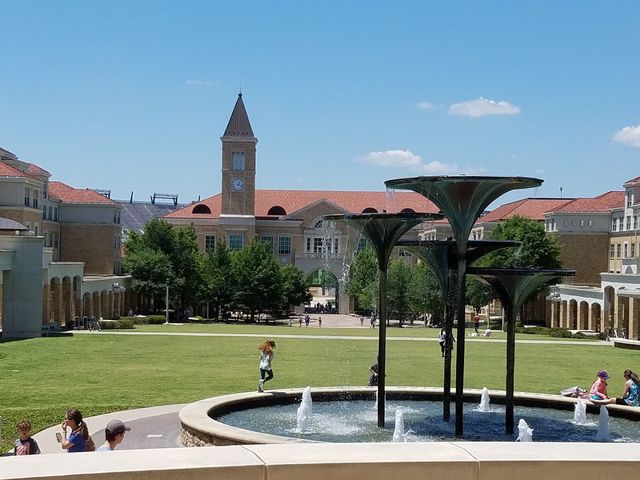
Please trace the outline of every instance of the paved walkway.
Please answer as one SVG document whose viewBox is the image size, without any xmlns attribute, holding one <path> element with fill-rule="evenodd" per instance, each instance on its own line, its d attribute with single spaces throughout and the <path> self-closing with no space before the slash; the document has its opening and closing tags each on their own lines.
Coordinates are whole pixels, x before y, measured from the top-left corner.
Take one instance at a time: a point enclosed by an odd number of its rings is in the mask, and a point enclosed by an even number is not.
<svg viewBox="0 0 640 480">
<path fill-rule="evenodd" d="M 125 331 L 115 331 L 105 330 L 101 332 L 91 331 L 74 331 L 74 334 L 101 335 L 137 335 L 160 336 L 182 336 L 205 337 L 249 337 L 264 338 L 265 334 L 248 334 L 216 333 L 174 332 L 147 332 Z M 335 339 L 348 340 L 379 341 L 377 336 L 333 335 L 277 334 L 268 335 L 273 338 L 306 339 Z M 515 343 L 524 344 L 552 344 L 582 346 L 597 346 L 612 347 L 612 342 L 596 341 L 589 342 L 565 340 L 539 340 L 517 339 Z M 429 342 L 437 342 L 437 338 L 433 337 L 397 337 L 389 336 L 389 330 L 387 330 L 387 341 L 406 341 Z M 506 339 L 501 339 L 481 337 L 467 337 L 465 342 L 494 343 L 506 343 Z"/>
<path fill-rule="evenodd" d="M 180 447 L 180 422 L 178 416 L 179 411 L 186 404 L 178 404 L 129 410 L 91 417 L 85 419 L 93 439 L 97 447 L 105 441 L 104 430 L 109 420 L 120 419 L 133 429 L 125 434 L 125 439 L 118 449 L 126 450 L 137 449 Z M 61 432 L 61 426 L 57 425 L 36 433 L 34 437 L 43 453 L 66 453 L 57 442 L 55 436 L 55 432 Z"/>
</svg>

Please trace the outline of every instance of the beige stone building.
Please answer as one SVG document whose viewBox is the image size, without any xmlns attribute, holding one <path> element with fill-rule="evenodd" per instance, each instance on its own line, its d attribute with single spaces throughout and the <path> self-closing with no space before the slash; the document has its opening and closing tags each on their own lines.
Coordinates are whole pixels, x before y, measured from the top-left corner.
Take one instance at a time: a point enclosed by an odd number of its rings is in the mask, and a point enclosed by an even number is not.
<svg viewBox="0 0 640 480">
<path fill-rule="evenodd" d="M 69 325 L 76 317 L 89 316 L 117 319 L 125 310 L 125 277 L 120 275 L 120 254 L 121 246 L 120 205 L 91 189 L 77 189 L 60 182 L 50 181 L 50 173 L 35 164 L 22 161 L 14 154 L 0 147 L 0 304 L 0 328 L 4 338 L 39 336 L 44 327 Z"/>
<path fill-rule="evenodd" d="M 259 190 L 255 187 L 258 140 L 254 134 L 240 93 L 222 138 L 222 155 L 221 162 L 222 178 L 221 193 L 180 209 L 163 217 L 176 226 L 194 225 L 201 250 L 213 248 L 217 239 L 224 239 L 231 249 L 239 249 L 255 238 L 268 242 L 281 262 L 285 264 L 293 263 L 308 275 L 322 269 L 334 274 L 339 284 L 337 303 L 341 312 L 349 311 L 349 300 L 344 291 L 344 283 L 349 273 L 350 259 L 364 239 L 339 222 L 326 223 L 321 220 L 323 215 L 331 214 L 373 212 L 437 212 L 436 207 L 420 195 L 410 192 L 396 192 L 392 195 L 382 192 L 331 191 L 305 190 Z M 408 235 L 417 237 L 418 228 Z M 404 251 L 398 250 L 395 255 L 406 255 Z"/>
</svg>

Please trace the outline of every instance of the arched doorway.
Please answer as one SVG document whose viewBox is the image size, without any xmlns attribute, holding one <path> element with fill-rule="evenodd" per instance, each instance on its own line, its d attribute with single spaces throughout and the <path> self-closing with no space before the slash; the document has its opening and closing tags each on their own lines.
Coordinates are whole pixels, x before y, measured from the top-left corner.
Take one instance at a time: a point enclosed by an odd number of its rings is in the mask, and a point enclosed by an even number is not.
<svg viewBox="0 0 640 480">
<path fill-rule="evenodd" d="M 306 282 L 309 291 L 313 296 L 311 303 L 311 307 L 321 312 L 337 312 L 339 307 L 338 303 L 339 299 L 338 290 L 338 280 L 335 274 L 328 270 L 322 269 L 312 271 L 307 277 Z"/>
<path fill-rule="evenodd" d="M 602 326 L 601 311 L 601 307 L 599 303 L 595 303 L 590 306 L 591 315 L 590 330 L 596 331 L 601 333 L 603 331 Z"/>
</svg>

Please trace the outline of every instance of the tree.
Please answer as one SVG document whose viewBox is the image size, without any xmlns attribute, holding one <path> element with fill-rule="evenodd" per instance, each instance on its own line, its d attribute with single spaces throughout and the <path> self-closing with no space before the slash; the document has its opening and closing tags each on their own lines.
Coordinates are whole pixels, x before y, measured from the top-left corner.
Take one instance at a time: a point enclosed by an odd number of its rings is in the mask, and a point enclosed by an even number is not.
<svg viewBox="0 0 640 480">
<path fill-rule="evenodd" d="M 168 282 L 171 295 L 183 310 L 185 306 L 194 304 L 201 280 L 201 255 L 198 250 L 194 226 L 179 229 L 175 228 L 165 220 L 159 219 L 153 219 L 145 225 L 144 229 L 140 234 L 132 233 L 126 244 L 126 254 L 123 260 L 123 268 L 132 275 L 133 287 L 140 292 L 159 297 L 164 291 Z"/>
<path fill-rule="evenodd" d="M 266 242 L 254 240 L 244 248 L 233 252 L 232 261 L 236 287 L 234 294 L 234 300 L 238 307 L 250 314 L 250 321 L 255 321 L 255 315 L 269 311 L 274 313 L 281 305 L 282 280 L 279 262 L 272 253 L 271 246 Z"/>
<path fill-rule="evenodd" d="M 410 308 L 413 315 L 417 317 L 430 312 L 436 320 L 440 320 L 444 311 L 444 301 L 441 287 L 435 275 L 426 263 L 418 263 L 412 270 L 412 274 L 411 281 L 409 285 L 408 299 Z"/>
<path fill-rule="evenodd" d="M 409 288 L 412 276 L 412 268 L 402 259 L 395 259 L 390 262 L 388 269 L 387 294 L 388 318 L 397 318 L 402 326 L 405 319 L 408 318 L 411 312 L 409 301 Z"/>
<path fill-rule="evenodd" d="M 235 280 L 233 276 L 233 272 L 231 255 L 226 242 L 223 240 L 217 242 L 213 250 L 210 250 L 205 257 L 203 268 L 203 283 L 204 287 L 202 293 L 203 300 L 211 303 L 215 313 L 215 318 L 225 318 L 233 297 L 233 293 L 235 289 Z"/>
<path fill-rule="evenodd" d="M 352 266 L 352 274 L 347 284 L 346 289 L 348 295 L 354 299 L 355 306 L 356 310 L 373 310 L 377 308 L 378 274 L 377 256 L 371 247 L 367 247 L 356 254 Z"/>
<path fill-rule="evenodd" d="M 308 291 L 303 273 L 299 268 L 294 265 L 289 264 L 281 267 L 282 291 L 282 303 L 281 308 L 285 313 L 291 305 L 299 305 L 311 301 L 312 297 L 311 293 Z"/>
<path fill-rule="evenodd" d="M 491 233 L 491 238 L 495 240 L 515 240 L 523 242 L 520 248 L 512 248 L 502 249 L 492 253 L 483 258 L 481 263 L 483 266 L 552 269 L 561 268 L 560 253 L 560 245 L 555 235 L 547 234 L 542 223 L 520 216 L 514 216 L 495 227 Z"/>
</svg>

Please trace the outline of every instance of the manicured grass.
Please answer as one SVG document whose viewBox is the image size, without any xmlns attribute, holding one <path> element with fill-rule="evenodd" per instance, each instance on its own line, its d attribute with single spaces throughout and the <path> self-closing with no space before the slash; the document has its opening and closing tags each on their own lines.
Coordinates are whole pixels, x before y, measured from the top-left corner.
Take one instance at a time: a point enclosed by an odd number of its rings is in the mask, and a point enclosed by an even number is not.
<svg viewBox="0 0 640 480">
<path fill-rule="evenodd" d="M 256 389 L 259 337 L 212 337 L 137 335 L 111 335 L 106 331 L 98 334 L 55 337 L 0 343 L 0 359 L 2 363 L 0 415 L 3 419 L 2 451 L 11 447 L 16 420 L 23 417 L 29 418 L 37 431 L 61 421 L 67 408 L 79 408 L 86 416 L 137 407 L 189 402 L 229 392 L 250 391 Z M 610 391 L 613 395 L 621 393 L 623 382 L 621 374 L 625 368 L 638 369 L 640 357 L 636 351 L 610 348 L 581 342 L 575 345 L 517 344 L 516 390 L 553 393 L 572 385 L 589 386 L 597 370 L 604 368 L 611 372 Z M 352 339 L 296 338 L 279 338 L 274 368 L 275 379 L 266 385 L 268 389 L 331 385 L 365 385 L 369 367 L 377 354 L 377 342 Z M 440 386 L 442 379 L 442 360 L 437 342 L 391 341 L 387 345 L 388 357 L 387 380 L 389 385 Z M 469 342 L 467 346 L 465 387 L 504 389 L 505 343 Z M 357 329 L 314 329 L 279 327 L 214 325 L 209 327 L 232 333 L 260 333 L 267 337 L 275 332 L 292 332 L 343 335 L 361 331 Z M 433 335 L 436 329 L 406 329 L 406 331 Z M 389 329 L 389 334 L 404 333 L 405 329 Z M 363 328 L 362 335 L 375 333 Z"/>
</svg>

